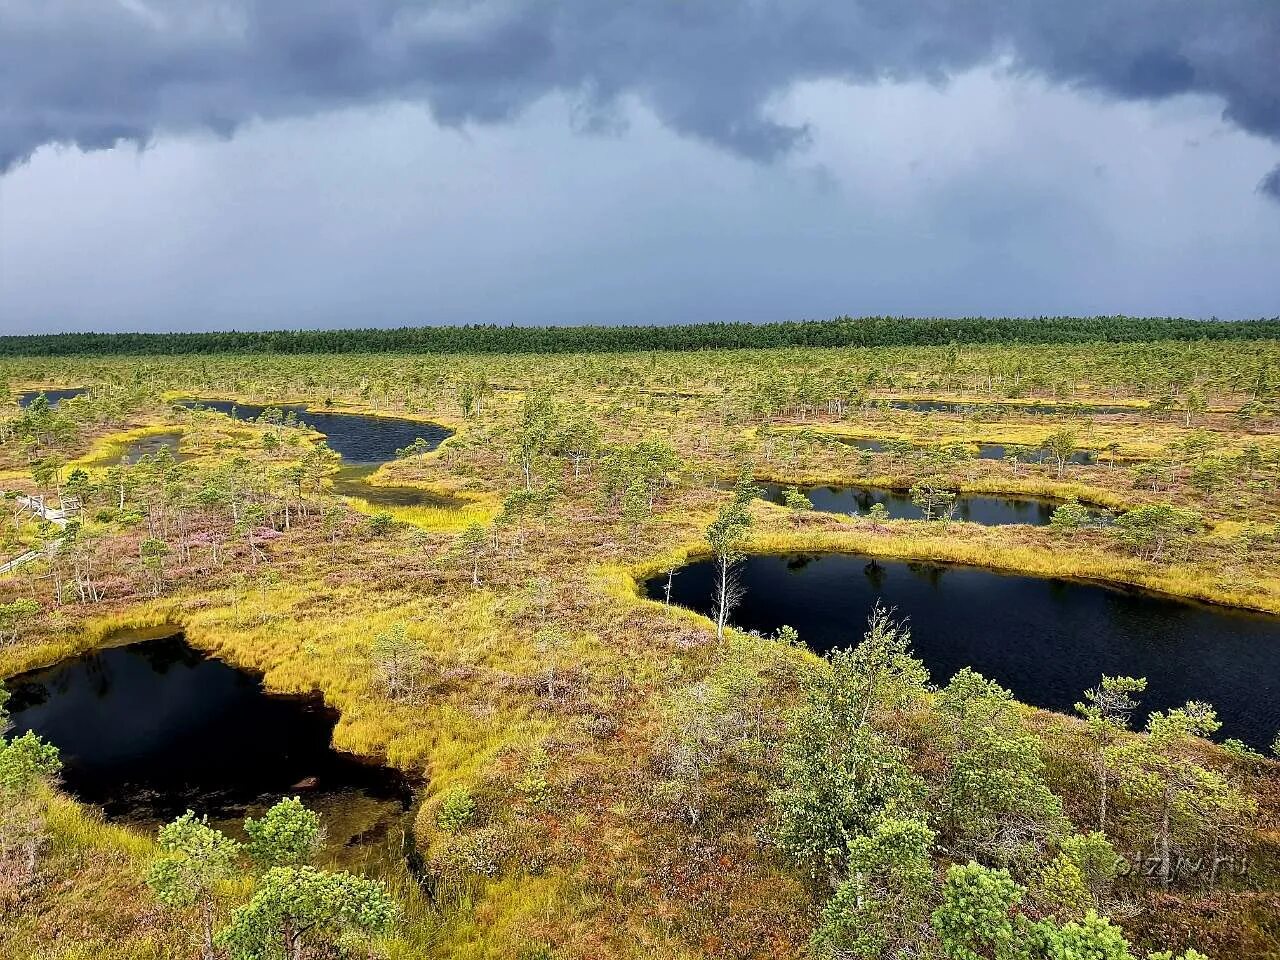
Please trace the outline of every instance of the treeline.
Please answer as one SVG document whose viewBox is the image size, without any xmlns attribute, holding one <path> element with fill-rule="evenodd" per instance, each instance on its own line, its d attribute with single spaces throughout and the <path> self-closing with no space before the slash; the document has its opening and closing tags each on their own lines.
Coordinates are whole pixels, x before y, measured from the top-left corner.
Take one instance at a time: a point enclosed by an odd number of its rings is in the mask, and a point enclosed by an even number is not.
<svg viewBox="0 0 1280 960">
<path fill-rule="evenodd" d="M 741 322 L 672 325 L 531 327 L 488 325 L 292 331 L 242 331 L 174 333 L 73 333 L 0 337 L 0 356 L 261 354 L 416 353 L 570 353 L 819 347 L 921 346 L 956 344 L 1125 342 L 1280 339 L 1280 318 L 1234 321 L 1126 317 L 962 318 L 845 317 L 822 321 L 803 321 L 756 324 Z"/>
</svg>

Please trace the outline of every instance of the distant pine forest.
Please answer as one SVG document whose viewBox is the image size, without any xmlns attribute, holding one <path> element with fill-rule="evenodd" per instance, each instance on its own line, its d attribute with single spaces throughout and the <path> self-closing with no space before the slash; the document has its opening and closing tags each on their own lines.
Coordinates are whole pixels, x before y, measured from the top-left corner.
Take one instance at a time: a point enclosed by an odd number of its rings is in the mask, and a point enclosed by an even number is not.
<svg viewBox="0 0 1280 960">
<path fill-rule="evenodd" d="M 844 317 L 821 321 L 803 321 L 757 324 L 744 322 L 638 326 L 565 326 L 543 327 L 487 325 L 281 331 L 243 331 L 171 333 L 70 333 L 0 337 L 0 356 L 132 355 L 408 353 L 521 353 L 530 354 L 820 347 L 924 346 L 949 344 L 1130 342 L 1280 339 L 1280 317 L 1237 321 L 1126 317 L 960 318 Z"/>
</svg>

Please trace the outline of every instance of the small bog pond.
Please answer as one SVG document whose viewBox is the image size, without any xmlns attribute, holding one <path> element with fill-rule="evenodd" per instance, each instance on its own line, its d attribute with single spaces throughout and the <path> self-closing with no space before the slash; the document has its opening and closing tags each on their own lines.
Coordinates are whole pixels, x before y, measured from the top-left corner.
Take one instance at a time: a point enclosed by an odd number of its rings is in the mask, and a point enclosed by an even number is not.
<svg viewBox="0 0 1280 960">
<path fill-rule="evenodd" d="M 130 442 L 126 446 L 122 454 L 122 459 L 127 463 L 134 464 L 140 461 L 143 457 L 154 456 L 163 451 L 167 451 L 175 461 L 183 459 L 179 451 L 182 435 L 180 431 L 169 432 L 153 434 Z"/>
<path fill-rule="evenodd" d="M 187 401 L 184 406 L 193 407 L 198 406 L 247 421 L 256 419 L 269 409 L 277 409 L 294 416 L 298 423 L 324 434 L 330 447 L 342 456 L 343 460 L 349 465 L 371 465 L 384 463 L 394 459 L 398 450 L 409 446 L 420 438 L 428 443 L 428 449 L 434 449 L 453 432 L 437 424 L 398 418 L 372 415 L 313 411 L 300 404 L 283 404 L 270 407 L 239 403 L 227 400 Z"/>
<path fill-rule="evenodd" d="M 412 799 L 412 788 L 399 773 L 336 751 L 330 745 L 336 717 L 318 698 L 268 695 L 256 678 L 192 649 L 181 636 L 166 636 L 101 650 L 7 680 L 15 733 L 31 730 L 59 747 L 64 763 L 63 782 L 76 798 L 101 807 L 111 819 L 148 824 L 167 820 L 191 808 L 216 820 L 239 818 L 287 795 L 297 794 L 340 826 L 344 820 L 399 816 Z"/>
<path fill-rule="evenodd" d="M 1164 709 L 1194 699 L 1212 702 L 1224 724 L 1218 738 L 1236 737 L 1264 751 L 1280 728 L 1280 619 L 1084 583 L 1002 574 L 967 567 L 870 559 L 860 555 L 751 556 L 740 567 L 745 599 L 730 619 L 738 627 L 768 633 L 789 624 L 816 653 L 853 645 L 861 638 L 868 613 L 878 598 L 910 619 L 916 653 L 926 664 L 935 682 L 942 683 L 967 665 L 1011 689 L 1024 702 L 1066 712 L 1103 674 L 1147 677 L 1144 709 Z M 714 564 L 706 560 L 676 571 L 670 601 L 709 614 L 713 609 Z M 643 585 L 647 596 L 662 601 L 667 578 L 655 577 Z"/>
<path fill-rule="evenodd" d="M 378 469 L 378 465 L 354 465 L 341 467 L 332 479 L 332 490 L 336 495 L 356 497 L 376 506 L 393 507 L 434 506 L 453 508 L 462 505 L 458 500 L 417 487 L 375 484 L 369 482 L 368 477 Z"/>
<path fill-rule="evenodd" d="M 88 387 L 77 387 L 73 388 L 60 388 L 37 390 L 23 392 L 18 395 L 18 403 L 20 408 L 28 408 L 38 396 L 44 395 L 49 402 L 50 406 L 56 406 L 59 402 L 79 396 L 87 393 Z"/>
<path fill-rule="evenodd" d="M 291 414 L 298 423 L 325 434 L 328 445 L 342 457 L 344 465 L 333 478 L 333 491 L 339 495 L 359 498 L 375 506 L 457 506 L 456 501 L 412 486 L 386 486 L 369 484 L 368 477 L 378 466 L 395 459 L 397 451 L 408 447 L 420 439 L 426 442 L 426 450 L 433 450 L 453 432 L 435 423 L 371 415 L 311 411 L 299 404 L 268 407 L 225 400 L 183 402 L 186 407 L 201 407 L 246 421 L 256 420 L 269 409 L 276 409 L 287 415 Z"/>
<path fill-rule="evenodd" d="M 1003 460 L 1007 457 L 1012 456 L 1025 463 L 1040 463 L 1049 458 L 1043 449 L 1031 447 L 1022 447 L 993 443 L 981 443 L 972 446 L 960 444 L 970 455 L 983 460 Z M 890 452 L 894 443 L 877 439 L 834 436 L 835 441 L 862 451 L 879 454 Z M 1077 450 L 1067 458 L 1067 462 L 1076 465 L 1085 465 L 1095 463 L 1099 455 L 1094 451 Z M 927 449 L 921 445 L 915 445 L 910 448 L 918 452 Z"/>
<path fill-rule="evenodd" d="M 810 500 L 816 510 L 835 513 L 866 515 L 876 503 L 884 506 L 890 519 L 918 520 L 923 518 L 923 511 L 912 500 L 909 492 L 857 486 L 806 486 L 797 488 Z M 987 525 L 1004 525 L 1015 524 L 1048 525 L 1058 504 L 1052 501 L 1026 498 L 971 494 L 958 494 L 952 519 Z M 764 492 L 763 498 L 777 504 L 783 504 L 786 485 L 774 483 L 758 484 Z"/>
</svg>

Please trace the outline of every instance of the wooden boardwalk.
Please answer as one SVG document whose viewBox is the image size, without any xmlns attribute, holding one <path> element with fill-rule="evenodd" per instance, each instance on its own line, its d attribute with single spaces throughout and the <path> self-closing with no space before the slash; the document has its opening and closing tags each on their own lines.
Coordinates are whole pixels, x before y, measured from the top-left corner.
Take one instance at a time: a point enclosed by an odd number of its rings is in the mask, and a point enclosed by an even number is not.
<svg viewBox="0 0 1280 960">
<path fill-rule="evenodd" d="M 48 505 L 44 496 L 19 495 L 14 498 L 18 507 L 15 517 L 21 517 L 24 512 L 29 512 L 32 516 L 41 518 L 60 528 L 65 528 L 70 521 L 79 514 L 81 506 L 77 499 L 67 498 L 60 502 L 60 506 L 55 508 Z M 0 564 L 0 575 L 8 573 L 45 555 L 46 549 L 33 549 Z M 61 540 L 56 540 L 47 549 L 52 552 L 60 545 Z"/>
</svg>

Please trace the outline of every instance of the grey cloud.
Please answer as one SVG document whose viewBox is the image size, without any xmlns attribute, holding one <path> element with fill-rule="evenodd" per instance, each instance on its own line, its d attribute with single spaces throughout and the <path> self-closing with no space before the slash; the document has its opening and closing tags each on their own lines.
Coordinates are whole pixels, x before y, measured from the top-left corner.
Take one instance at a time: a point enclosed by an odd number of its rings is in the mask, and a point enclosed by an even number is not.
<svg viewBox="0 0 1280 960">
<path fill-rule="evenodd" d="M 551 91 L 569 92 L 585 102 L 583 130 L 609 127 L 610 106 L 624 96 L 638 97 L 668 126 L 750 158 L 771 159 L 805 142 L 808 130 L 769 118 L 767 103 L 797 81 L 833 78 L 856 82 L 921 79 L 942 83 L 961 70 L 999 60 L 1023 72 L 1124 100 L 1154 100 L 1191 92 L 1218 97 L 1226 120 L 1280 142 L 1280 5 L 1272 0 L 1077 0 L 1071 4 L 1031 0 L 924 0 L 906 5 L 865 0 L 636 0 L 630 3 L 563 0 L 0 0 L 0 173 L 50 142 L 97 149 L 123 141 L 146 142 L 157 133 L 208 129 L 225 136 L 250 119 L 304 116 L 335 108 L 389 101 L 422 102 L 442 124 L 502 122 Z"/>
<path fill-rule="evenodd" d="M 1280 165 L 1278 165 L 1262 178 L 1258 185 L 1258 192 L 1275 200 L 1280 203 Z"/>
</svg>

